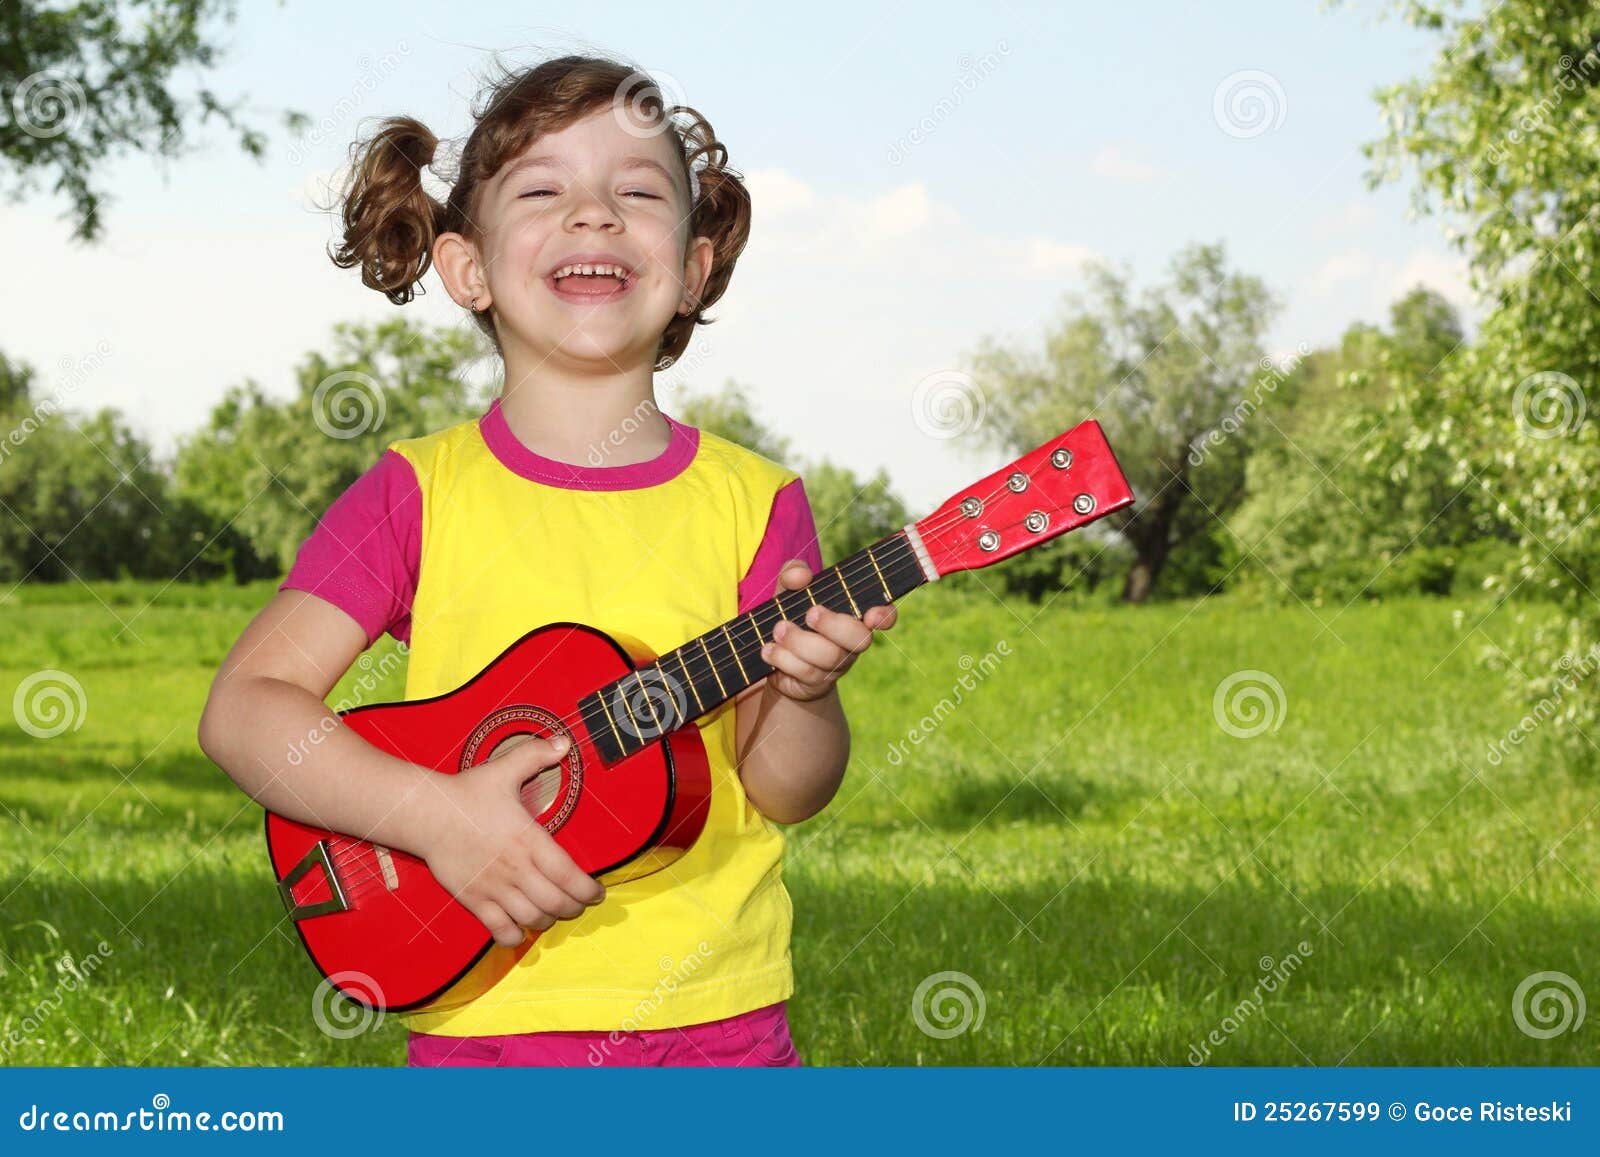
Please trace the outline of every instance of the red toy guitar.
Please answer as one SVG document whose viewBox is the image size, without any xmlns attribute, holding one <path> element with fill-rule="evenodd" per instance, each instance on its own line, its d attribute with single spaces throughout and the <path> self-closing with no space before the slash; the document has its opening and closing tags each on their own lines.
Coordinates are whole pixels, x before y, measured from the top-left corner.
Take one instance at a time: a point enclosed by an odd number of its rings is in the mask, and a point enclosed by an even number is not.
<svg viewBox="0 0 1600 1157">
<path fill-rule="evenodd" d="M 562 761 L 523 784 L 522 802 L 584 870 L 610 884 L 662 869 L 683 854 L 703 830 L 710 795 L 710 765 L 697 727 L 685 725 L 771 673 L 759 654 L 779 619 L 799 620 L 813 602 L 857 616 L 951 572 L 982 568 L 1127 506 L 1134 497 L 1097 422 L 1087 420 L 950 499 L 935 512 L 818 574 L 806 589 L 784 593 L 660 657 L 631 653 L 610 636 L 582 624 L 555 623 L 530 631 L 461 688 L 435 698 L 355 708 L 340 714 L 346 724 L 382 751 L 450 775 L 484 762 L 503 742 L 520 735 L 566 735 L 572 743 Z M 265 830 L 282 900 L 315 964 L 345 996 L 362 1004 L 396 1010 L 451 1008 L 469 1001 L 497 983 L 528 949 L 497 946 L 485 926 L 441 886 L 417 856 L 290 820 L 268 811 Z"/>
</svg>

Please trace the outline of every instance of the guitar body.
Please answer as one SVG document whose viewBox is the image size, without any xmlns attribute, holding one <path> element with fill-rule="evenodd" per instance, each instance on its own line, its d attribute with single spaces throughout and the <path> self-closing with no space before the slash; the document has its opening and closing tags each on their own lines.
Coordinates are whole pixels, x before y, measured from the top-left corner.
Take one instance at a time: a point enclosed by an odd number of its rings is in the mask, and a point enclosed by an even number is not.
<svg viewBox="0 0 1600 1157">
<path fill-rule="evenodd" d="M 521 803 L 588 873 L 610 884 L 662 869 L 684 854 L 704 829 L 711 793 L 709 761 L 695 720 L 771 673 L 761 650 L 785 620 L 801 629 L 813 604 L 856 617 L 950 573 L 985 567 L 1134 504 L 1134 496 L 1098 423 L 1089 419 L 955 494 L 930 515 L 829 567 L 802 590 L 784 591 L 659 657 L 578 623 L 556 623 L 526 634 L 464 686 L 433 699 L 367 706 L 342 713 L 343 721 L 373 746 L 448 776 L 483 763 L 508 741 L 565 734 L 572 743 L 561 763 L 523 784 Z M 332 985 L 355 1002 L 396 1010 L 453 1008 L 474 1000 L 505 976 L 528 950 L 530 939 L 512 950 L 497 946 L 488 930 L 438 883 L 420 858 L 267 812 L 267 837 L 277 888 L 313 961 Z"/>
<path fill-rule="evenodd" d="M 685 853 L 703 829 L 711 793 L 709 761 L 697 727 L 684 727 L 608 765 L 580 715 L 579 699 L 594 688 L 625 676 L 650 655 L 634 643 L 631 651 L 602 631 L 562 622 L 526 634 L 466 685 L 436 698 L 361 707 L 340 714 L 345 723 L 380 750 L 449 776 L 482 763 L 502 744 L 521 735 L 566 735 L 572 744 L 560 763 L 523 785 L 523 804 L 586 872 L 609 884 L 661 870 Z M 485 926 L 439 884 L 419 857 L 269 813 L 266 820 L 270 858 L 282 897 L 311 957 L 325 976 L 352 1000 L 397 1011 L 451 1008 L 472 1000 L 502 979 L 528 949 L 534 934 L 516 948 L 498 947 Z"/>
</svg>

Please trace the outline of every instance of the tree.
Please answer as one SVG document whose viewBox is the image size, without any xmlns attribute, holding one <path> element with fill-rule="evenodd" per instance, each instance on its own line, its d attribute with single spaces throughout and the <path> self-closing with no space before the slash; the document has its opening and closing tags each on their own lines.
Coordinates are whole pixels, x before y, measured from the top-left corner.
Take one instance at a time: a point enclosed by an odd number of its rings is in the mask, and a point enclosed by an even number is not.
<svg viewBox="0 0 1600 1157">
<path fill-rule="evenodd" d="M 907 524 L 911 519 L 903 501 L 893 492 L 887 472 L 881 468 L 869 478 L 862 479 L 848 468 L 820 457 L 793 467 L 801 474 L 816 524 L 823 560 L 830 565 L 883 538 Z M 790 457 L 789 441 L 769 429 L 756 415 L 747 389 L 730 381 L 716 394 L 690 394 L 681 407 L 681 420 L 728 439 L 778 463 L 786 463 Z"/>
<path fill-rule="evenodd" d="M 1234 545 L 1229 555 L 1243 567 L 1243 579 L 1284 586 L 1299 597 L 1343 599 L 1421 589 L 1447 594 L 1464 551 L 1486 538 L 1504 538 L 1506 533 L 1478 492 L 1455 481 L 1455 462 L 1437 445 L 1408 445 L 1407 433 L 1429 425 L 1440 401 L 1434 369 L 1462 345 L 1462 330 L 1454 308 L 1436 292 L 1419 286 L 1392 306 L 1389 332 L 1362 322 L 1349 326 L 1337 349 L 1313 351 L 1281 385 L 1269 428 L 1256 442 L 1246 469 L 1247 497 L 1228 521 Z"/>
<path fill-rule="evenodd" d="M 1243 495 L 1246 452 L 1255 431 L 1250 416 L 1264 397 L 1262 335 L 1277 304 L 1257 278 L 1227 271 L 1223 245 L 1188 246 L 1172 260 L 1170 283 L 1132 302 L 1127 277 L 1098 262 L 1086 269 L 1087 293 L 1069 297 L 1071 309 L 1045 336 L 1042 353 L 1006 348 L 987 338 L 969 360 L 973 381 L 986 406 L 982 431 L 1013 453 L 1025 452 L 1088 417 L 1100 420 L 1134 491 L 1137 502 L 1109 519 L 1133 547 L 1134 557 L 1124 581 L 1123 600 L 1140 603 L 1148 597 L 1173 553 L 1204 535 Z"/>
<path fill-rule="evenodd" d="M 374 324 L 336 324 L 331 354 L 309 353 L 296 371 L 296 394 L 284 402 L 268 397 L 255 381 L 229 389 L 204 428 L 181 442 L 176 465 L 177 492 L 220 521 L 236 526 L 262 555 L 286 570 L 298 548 L 333 501 L 397 439 L 422 435 L 470 418 L 488 402 L 479 389 L 462 380 L 458 371 L 479 354 L 476 336 L 458 328 L 421 329 L 401 318 Z"/>
<path fill-rule="evenodd" d="M 790 452 L 789 441 L 767 428 L 756 416 L 747 388 L 730 380 L 715 394 L 691 394 L 685 398 L 680 409 L 680 420 L 689 425 L 708 430 L 780 464 L 788 459 Z"/>
<path fill-rule="evenodd" d="M 265 154 L 265 135 L 240 123 L 236 105 L 224 104 L 210 89 L 200 88 L 191 106 L 170 93 L 174 72 L 185 66 L 214 67 L 219 51 L 200 30 L 203 20 L 213 14 L 233 20 L 233 0 L 145 0 L 133 6 L 147 11 L 143 25 L 126 27 L 118 0 L 83 0 L 66 7 L 42 4 L 37 0 L 12 0 L 0 6 L 0 153 L 12 178 L 11 199 L 19 199 L 50 173 L 53 191 L 65 193 L 72 202 L 73 238 L 91 242 L 102 236 L 102 195 L 91 182 L 91 169 L 110 157 L 131 151 L 175 159 L 184 152 L 185 134 L 196 111 L 200 125 L 214 116 L 239 134 L 239 147 L 258 160 Z M 296 133 L 310 124 L 304 113 L 284 111 L 285 128 Z"/>
<path fill-rule="evenodd" d="M 1541 588 L 1567 608 L 1563 623 L 1509 644 L 1522 698 L 1544 696 L 1556 705 L 1554 718 L 1570 726 L 1548 728 L 1592 761 L 1600 741 L 1600 700 L 1592 694 L 1563 694 L 1556 685 L 1574 664 L 1589 672 L 1591 642 L 1600 631 L 1600 538 L 1595 523 L 1594 477 L 1600 476 L 1600 429 L 1589 409 L 1600 397 L 1600 251 L 1595 238 L 1596 206 L 1600 201 L 1600 152 L 1593 147 L 1600 116 L 1600 15 L 1589 0 L 1502 0 L 1467 20 L 1443 5 L 1411 0 L 1403 9 L 1410 22 L 1441 32 L 1441 51 L 1424 76 L 1379 91 L 1387 132 L 1367 147 L 1373 186 L 1396 179 L 1413 164 L 1419 177 L 1413 202 L 1425 214 L 1440 203 L 1452 214 L 1452 240 L 1469 258 L 1474 283 L 1495 302 L 1474 342 L 1461 348 L 1436 375 L 1432 418 L 1402 436 L 1401 450 L 1437 446 L 1455 465 L 1452 482 L 1477 488 L 1517 533 L 1521 556 L 1496 581 L 1503 595 Z"/>
</svg>

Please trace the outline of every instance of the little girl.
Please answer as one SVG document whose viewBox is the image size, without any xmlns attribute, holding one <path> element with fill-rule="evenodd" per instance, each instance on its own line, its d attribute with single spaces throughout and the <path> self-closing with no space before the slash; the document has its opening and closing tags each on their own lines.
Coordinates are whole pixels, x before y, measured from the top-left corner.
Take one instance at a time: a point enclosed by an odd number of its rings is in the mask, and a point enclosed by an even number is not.
<svg viewBox="0 0 1600 1157">
<path fill-rule="evenodd" d="M 505 946 L 540 933 L 512 971 L 482 996 L 456 1009 L 407 1013 L 409 1064 L 799 1064 L 784 1012 L 792 989 L 790 900 L 781 878 L 781 829 L 820 811 L 839 789 L 850 737 L 834 683 L 896 612 L 873 606 L 859 619 L 813 606 L 802 626 L 782 621 L 761 653 L 774 674 L 697 720 L 714 776 L 704 834 L 671 869 L 602 888 L 519 803 L 518 786 L 562 757 L 564 744 L 531 738 L 458 775 L 444 775 L 380 752 L 338 721 L 323 699 L 358 655 L 386 631 L 410 646 L 405 698 L 435 697 L 464 684 L 522 634 L 549 621 L 582 622 L 664 653 L 776 594 L 805 586 L 823 566 L 807 497 L 795 472 L 658 410 L 652 372 L 671 366 L 725 288 L 749 234 L 750 196 L 708 123 L 690 109 L 667 109 L 648 76 L 615 60 L 568 56 L 507 76 L 484 96 L 447 201 L 436 203 L 420 180 L 439 142 L 415 119 L 389 118 L 360 154 L 343 201 L 344 239 L 332 258 L 402 305 L 432 264 L 454 301 L 469 310 L 504 362 L 503 392 L 480 417 L 426 436 L 397 440 L 327 511 L 276 595 L 242 634 L 218 672 L 198 733 L 202 747 L 254 800 L 286 817 L 411 852 Z M 327 738 L 309 748 L 296 740 L 322 729 Z"/>
</svg>

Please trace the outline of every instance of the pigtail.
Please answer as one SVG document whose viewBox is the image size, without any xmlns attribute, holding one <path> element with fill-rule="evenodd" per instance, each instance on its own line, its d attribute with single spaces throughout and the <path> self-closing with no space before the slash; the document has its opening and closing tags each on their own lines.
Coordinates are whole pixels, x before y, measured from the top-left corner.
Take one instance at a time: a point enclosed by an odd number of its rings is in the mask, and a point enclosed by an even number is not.
<svg viewBox="0 0 1600 1157">
<path fill-rule="evenodd" d="M 749 240 L 752 206 L 750 195 L 739 173 L 727 166 L 727 148 L 717 139 L 710 123 L 693 109 L 678 105 L 671 111 L 674 122 L 682 120 L 677 130 L 683 146 L 686 167 L 694 174 L 700 188 L 691 214 L 691 236 L 705 236 L 713 242 L 713 266 L 694 312 L 673 318 L 663 333 L 656 367 L 659 371 L 672 365 L 688 346 L 695 325 L 712 323 L 704 312 L 723 295 L 731 279 L 734 266 Z"/>
<path fill-rule="evenodd" d="M 431 264 L 433 241 L 443 230 L 446 209 L 423 188 L 422 170 L 432 163 L 439 141 L 425 125 L 410 116 L 385 119 L 374 136 L 352 146 L 350 171 L 342 196 L 343 240 L 329 252 L 330 259 L 341 268 L 360 266 L 363 284 L 384 293 L 395 305 L 409 303 Z"/>
</svg>

